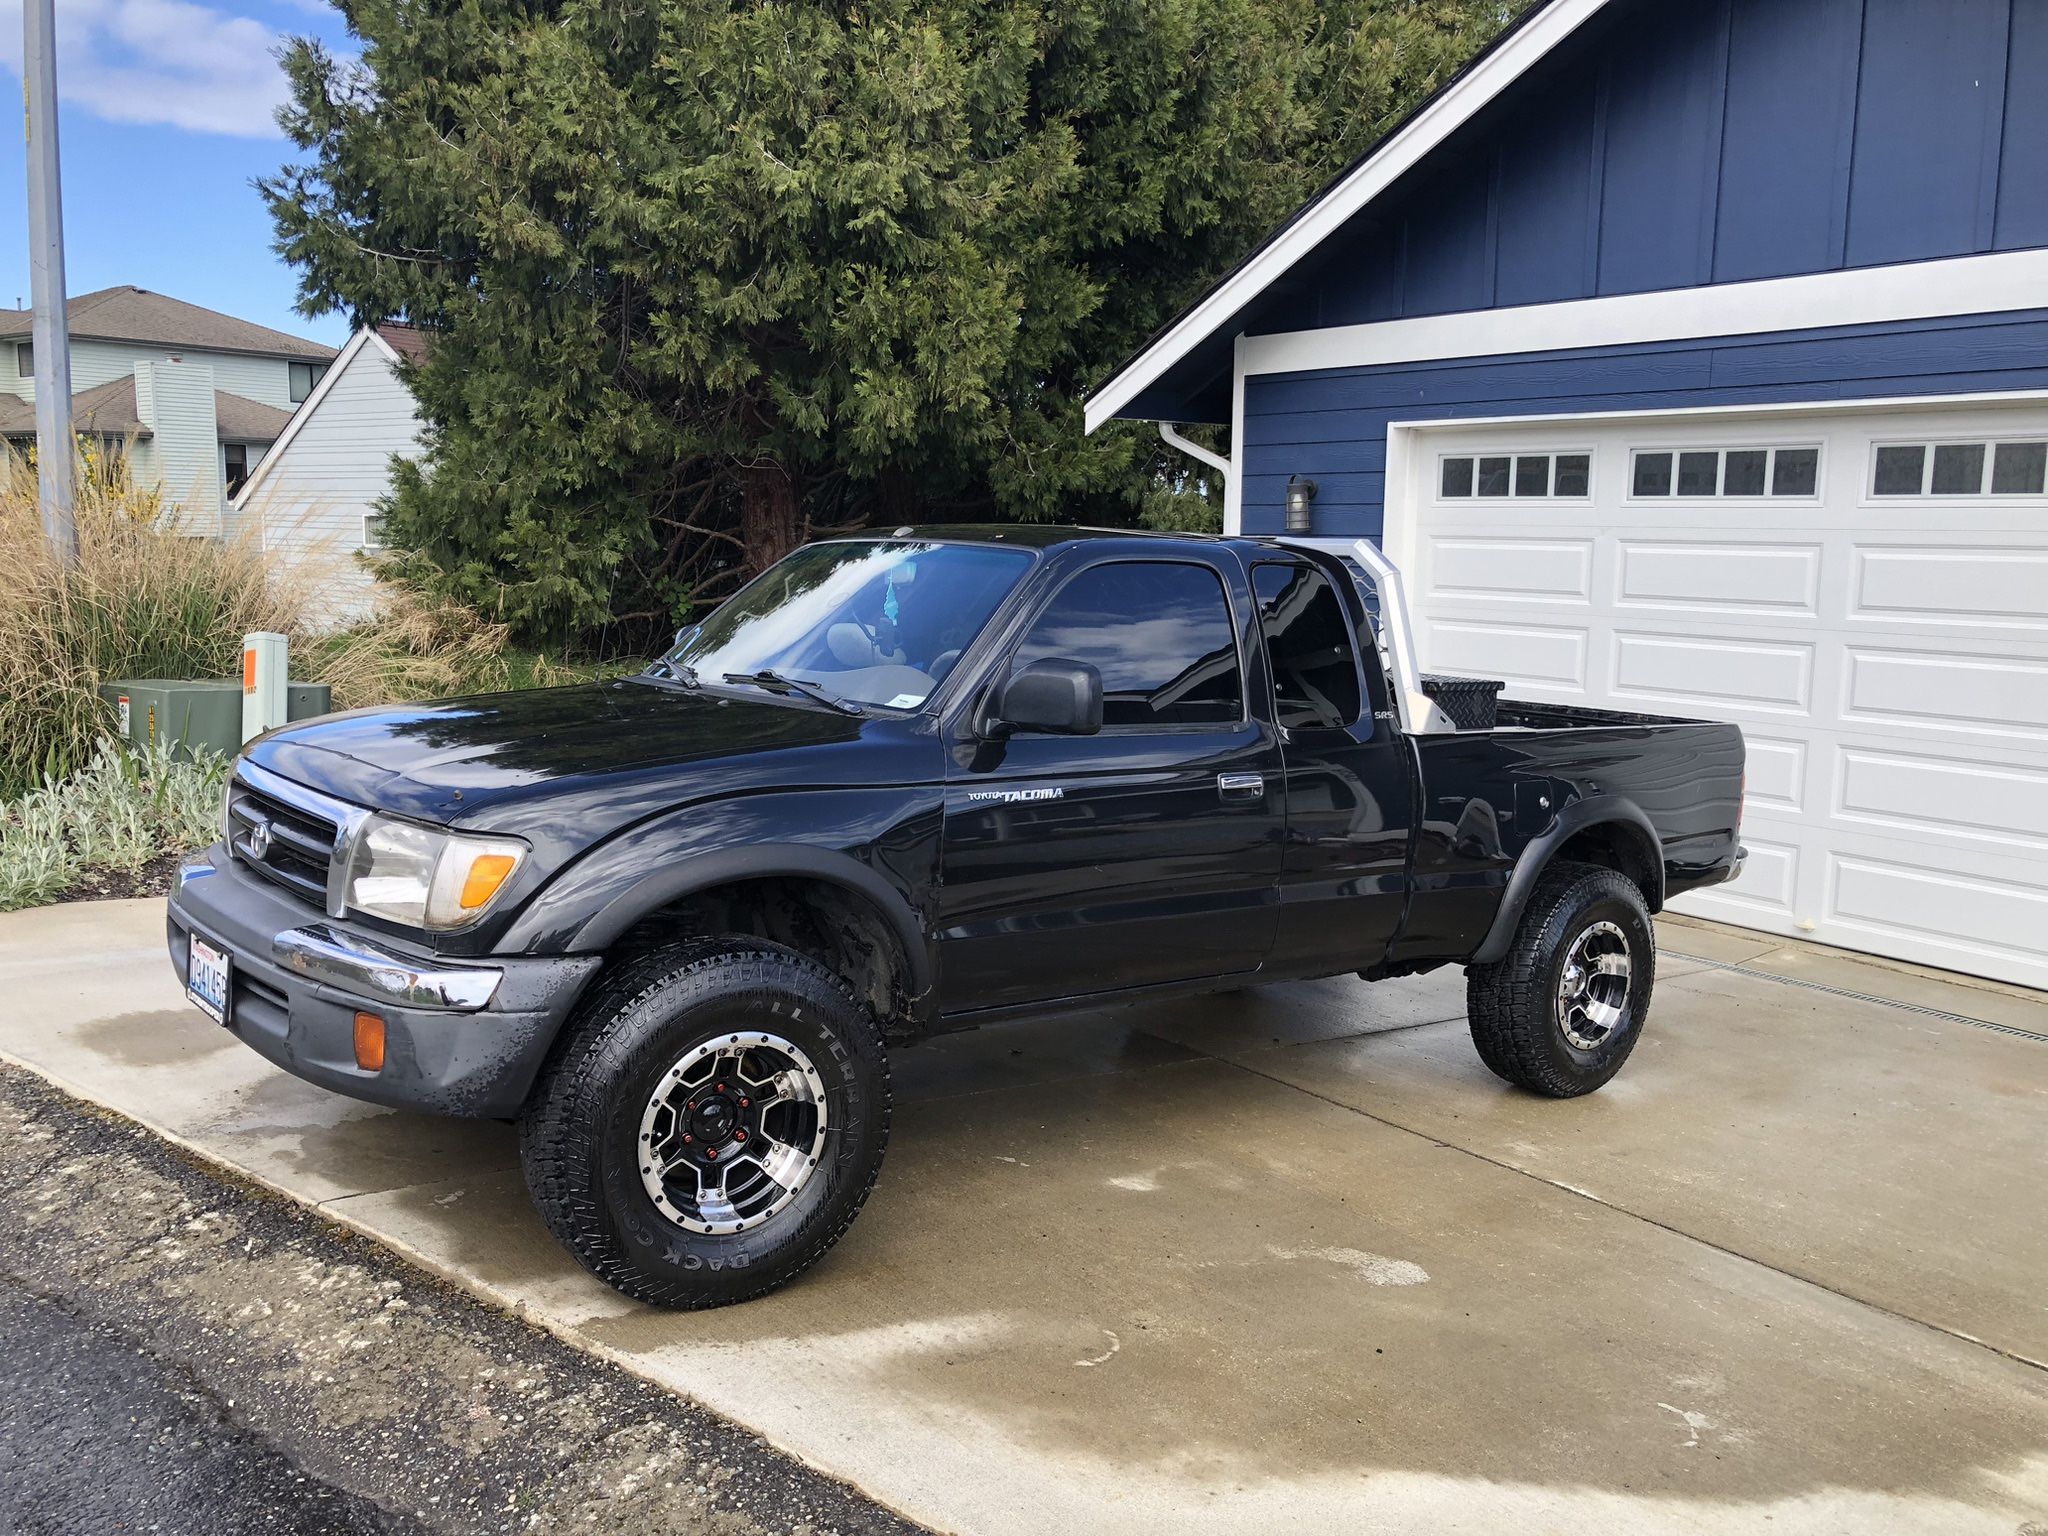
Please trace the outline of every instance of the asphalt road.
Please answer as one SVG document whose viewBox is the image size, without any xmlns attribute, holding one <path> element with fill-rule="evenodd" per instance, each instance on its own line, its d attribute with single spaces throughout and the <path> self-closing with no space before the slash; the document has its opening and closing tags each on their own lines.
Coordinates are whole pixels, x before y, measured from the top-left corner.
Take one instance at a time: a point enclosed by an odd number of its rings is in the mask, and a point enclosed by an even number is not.
<svg viewBox="0 0 2048 1536">
<path fill-rule="evenodd" d="M 55 1300 L 26 1293 L 8 1276 L 0 1291 L 0 1383 L 0 1530 L 23 1533 L 150 1531 L 168 1536 L 286 1532 L 299 1536 L 350 1536 L 417 1531 L 419 1524 L 336 1488 L 233 1418 L 232 1405 L 218 1399 L 177 1361 L 163 1359 L 130 1336 L 72 1314 Z"/>
<path fill-rule="evenodd" d="M 200 1536 L 611 1531 L 660 1536 L 902 1536 L 920 1529 L 770 1447 L 756 1435 L 480 1303 L 301 1209 L 226 1179 L 127 1122 L 78 1104 L 25 1073 L 0 1066 L 0 1536 L 107 1536 L 118 1531 Z"/>
</svg>

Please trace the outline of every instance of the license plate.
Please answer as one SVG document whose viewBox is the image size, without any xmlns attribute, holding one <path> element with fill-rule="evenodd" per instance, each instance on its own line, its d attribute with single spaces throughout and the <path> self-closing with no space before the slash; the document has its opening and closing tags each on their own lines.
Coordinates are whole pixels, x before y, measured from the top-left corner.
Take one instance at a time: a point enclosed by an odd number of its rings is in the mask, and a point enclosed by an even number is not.
<svg viewBox="0 0 2048 1536">
<path fill-rule="evenodd" d="M 217 1022 L 226 1024 L 228 1019 L 231 957 L 194 934 L 189 937 L 187 996 L 194 1004 Z"/>
</svg>

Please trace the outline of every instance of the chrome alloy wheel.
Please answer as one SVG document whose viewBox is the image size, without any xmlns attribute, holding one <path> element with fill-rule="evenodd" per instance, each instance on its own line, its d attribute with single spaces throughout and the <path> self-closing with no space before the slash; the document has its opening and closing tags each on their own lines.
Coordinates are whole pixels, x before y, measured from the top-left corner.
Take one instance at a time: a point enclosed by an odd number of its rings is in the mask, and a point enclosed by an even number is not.
<svg viewBox="0 0 2048 1536">
<path fill-rule="evenodd" d="M 642 1115 L 637 1149 L 643 1187 L 662 1213 L 689 1231 L 708 1234 L 731 1233 L 755 1227 L 788 1205 L 816 1172 L 830 1121 L 823 1081 L 808 1054 L 787 1039 L 763 1032 L 740 1032 L 702 1043 L 678 1060 L 659 1080 Z"/>
<path fill-rule="evenodd" d="M 1592 1051 L 1610 1042 L 1623 1026 L 1630 997 L 1632 962 L 1628 941 L 1620 928 L 1612 922 L 1602 921 L 1590 925 L 1575 937 L 1566 955 L 1557 990 L 1556 1010 L 1558 1022 L 1568 1042 L 1578 1050 Z"/>
</svg>

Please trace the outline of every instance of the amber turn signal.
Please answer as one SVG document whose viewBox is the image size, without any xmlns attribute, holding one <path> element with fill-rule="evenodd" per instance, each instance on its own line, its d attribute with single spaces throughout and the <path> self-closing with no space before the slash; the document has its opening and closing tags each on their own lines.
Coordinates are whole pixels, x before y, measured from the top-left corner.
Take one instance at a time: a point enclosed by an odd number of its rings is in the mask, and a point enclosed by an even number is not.
<svg viewBox="0 0 2048 1536">
<path fill-rule="evenodd" d="M 360 1069 L 371 1072 L 381 1072 L 385 1064 L 386 1050 L 386 1028 L 384 1019 L 372 1013 L 359 1011 L 354 1014 L 353 1040 L 355 1060 Z"/>
<path fill-rule="evenodd" d="M 460 906 L 465 911 L 477 909 L 488 903 L 515 866 L 517 859 L 510 854 L 482 854 L 473 859 L 464 881 L 459 899 Z"/>
</svg>

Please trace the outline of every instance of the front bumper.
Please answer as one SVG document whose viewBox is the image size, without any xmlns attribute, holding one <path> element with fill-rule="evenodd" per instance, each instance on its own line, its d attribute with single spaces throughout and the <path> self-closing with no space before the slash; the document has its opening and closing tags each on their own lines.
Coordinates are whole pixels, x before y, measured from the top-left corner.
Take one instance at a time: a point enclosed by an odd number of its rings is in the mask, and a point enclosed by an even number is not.
<svg viewBox="0 0 2048 1536">
<path fill-rule="evenodd" d="M 408 952 L 324 918 L 241 868 L 221 844 L 182 866 L 168 904 L 167 939 L 174 968 L 184 982 L 192 932 L 232 956 L 230 1030 L 275 1065 L 324 1087 L 379 1104 L 457 1115 L 509 1118 L 523 1104 L 555 1035 L 601 960 L 596 956 L 541 957 L 501 956 L 461 961 Z M 354 1014 L 363 1009 L 385 1019 L 386 1063 L 380 1072 L 365 1072 L 354 1061 Z"/>
</svg>

